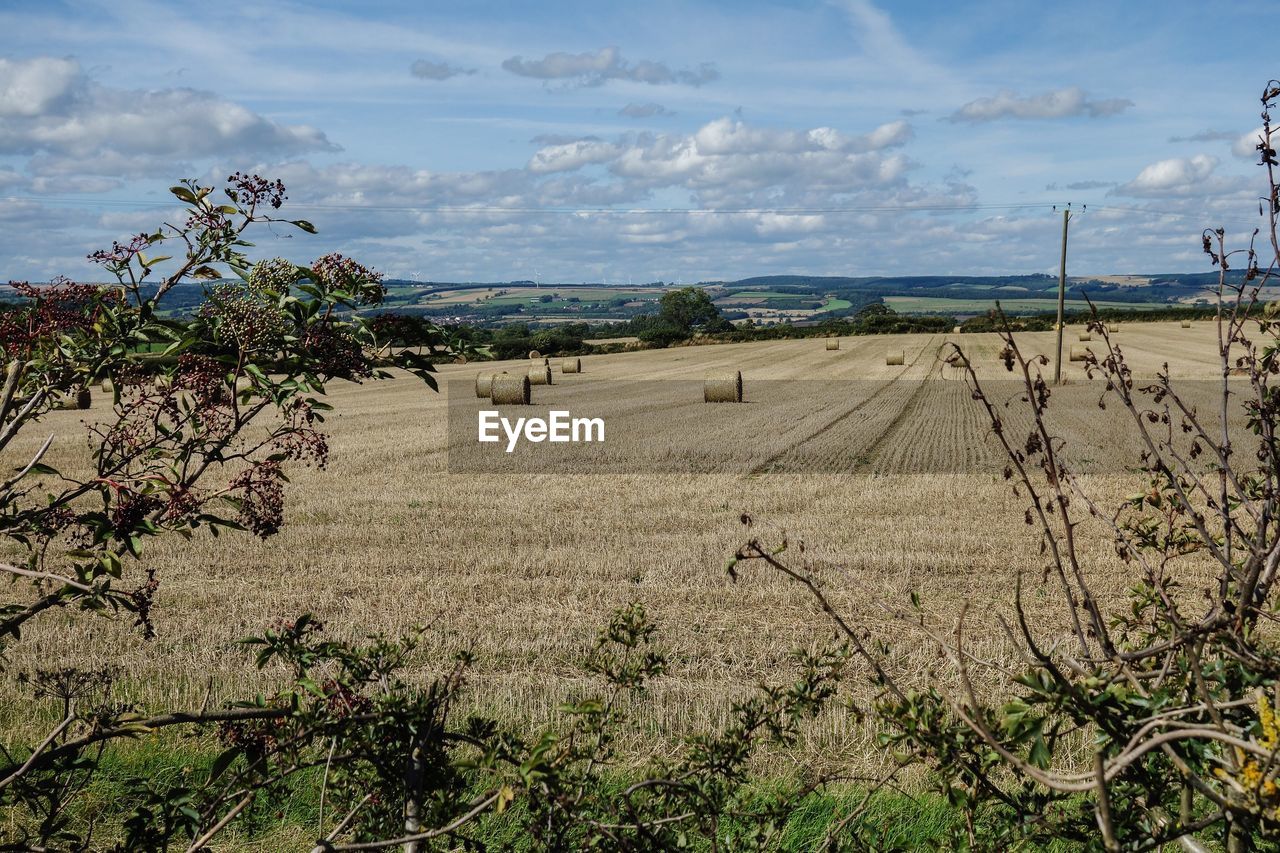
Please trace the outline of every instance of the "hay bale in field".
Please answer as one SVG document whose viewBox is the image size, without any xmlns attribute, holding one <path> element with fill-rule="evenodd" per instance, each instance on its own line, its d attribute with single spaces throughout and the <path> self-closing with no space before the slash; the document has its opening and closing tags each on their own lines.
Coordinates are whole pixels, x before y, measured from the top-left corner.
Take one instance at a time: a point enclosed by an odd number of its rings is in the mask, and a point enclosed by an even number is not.
<svg viewBox="0 0 1280 853">
<path fill-rule="evenodd" d="M 1087 346 L 1077 345 L 1071 345 L 1069 359 L 1072 362 L 1086 361 L 1088 356 L 1092 354 L 1092 350 Z"/>
<path fill-rule="evenodd" d="M 704 402 L 730 402 L 739 403 L 743 401 L 743 387 L 741 371 L 736 371 L 732 373 L 706 376 L 704 383 Z"/>
<path fill-rule="evenodd" d="M 1181 323 L 1181 328 L 1187 329 L 1191 328 L 1191 320 L 1182 320 Z"/>
<path fill-rule="evenodd" d="M 886 354 L 886 365 L 905 365 L 905 355 L 904 350 L 900 349 L 895 350 L 889 350 Z"/>
<path fill-rule="evenodd" d="M 840 349 L 840 342 L 838 338 L 826 338 L 826 351 L 836 351 Z"/>
<path fill-rule="evenodd" d="M 552 371 L 549 364 L 543 363 L 530 368 L 528 372 L 528 379 L 532 385 L 552 385 Z"/>
<path fill-rule="evenodd" d="M 572 373 L 581 373 L 581 359 L 576 357 L 564 359 L 562 362 L 562 372 L 567 374 Z"/>
<path fill-rule="evenodd" d="M 527 375 L 504 374 L 495 374 L 492 380 L 490 398 L 495 405 L 530 405 L 530 381 Z"/>
<path fill-rule="evenodd" d="M 1115 333 L 1119 331 L 1119 327 L 1118 324 L 1107 324 L 1107 331 L 1110 333 Z"/>
<path fill-rule="evenodd" d="M 960 334 L 962 330 L 961 326 L 957 326 L 953 327 L 953 334 Z"/>
<path fill-rule="evenodd" d="M 487 398 L 491 396 L 492 386 L 492 382 L 495 377 L 502 374 L 491 372 L 483 372 L 476 375 L 476 381 L 475 392 L 477 398 Z"/>
<path fill-rule="evenodd" d="M 1081 332 L 1078 336 L 1079 341 L 1083 342 L 1087 342 L 1092 341 L 1092 335 L 1087 332 Z"/>
<path fill-rule="evenodd" d="M 959 368 L 967 368 L 969 363 L 967 358 L 962 352 L 954 351 L 946 357 L 945 362 L 952 367 Z"/>
<path fill-rule="evenodd" d="M 542 358 L 541 353 L 537 350 L 531 350 L 528 355 L 528 359 L 535 359 Z"/>
</svg>

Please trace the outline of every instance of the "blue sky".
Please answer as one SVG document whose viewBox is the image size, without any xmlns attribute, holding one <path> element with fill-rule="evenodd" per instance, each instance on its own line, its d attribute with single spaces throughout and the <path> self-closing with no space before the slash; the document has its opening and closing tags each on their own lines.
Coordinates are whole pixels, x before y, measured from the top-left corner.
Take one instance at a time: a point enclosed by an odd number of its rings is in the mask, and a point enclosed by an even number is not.
<svg viewBox="0 0 1280 853">
<path fill-rule="evenodd" d="M 291 3 L 33 2 L 0 2 L 0 277 L 94 279 L 84 255 L 106 242 L 153 227 L 171 213 L 165 188 L 186 175 L 212 181 L 240 169 L 284 179 L 292 212 L 317 224 L 317 237 L 260 234 L 259 251 L 303 262 L 337 249 L 393 275 L 439 280 L 690 281 L 787 272 L 833 275 L 1056 272 L 1060 222 L 1051 205 L 1089 206 L 1072 224 L 1071 274 L 1203 270 L 1199 231 L 1220 224 L 1243 239 L 1255 225 L 1264 176 L 1251 149 L 1263 83 L 1280 69 L 1266 66 L 1249 40 L 1275 23 L 1267 3 L 980 2 L 645 2 Z"/>
</svg>

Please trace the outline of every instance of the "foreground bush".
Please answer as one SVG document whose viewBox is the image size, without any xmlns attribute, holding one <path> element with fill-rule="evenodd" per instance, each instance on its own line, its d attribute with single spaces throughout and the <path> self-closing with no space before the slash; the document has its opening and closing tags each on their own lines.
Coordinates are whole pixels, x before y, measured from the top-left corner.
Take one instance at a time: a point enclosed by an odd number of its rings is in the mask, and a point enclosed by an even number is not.
<svg viewBox="0 0 1280 853">
<path fill-rule="evenodd" d="M 1101 342 L 1087 369 L 1100 386 L 1099 406 L 1120 406 L 1145 449 L 1137 463 L 1147 483 L 1120 507 L 1100 507 L 1064 459 L 1062 441 L 1048 427 L 1054 392 L 1041 373 L 1049 358 L 1025 352 L 1001 316 L 1005 366 L 1022 382 L 1022 396 L 1009 403 L 991 396 L 970 366 L 967 379 L 1008 459 L 1004 477 L 1027 503 L 1025 522 L 1040 536 L 1045 563 L 1020 573 L 1013 621 L 988 626 L 1018 647 L 1025 661 L 1012 693 L 991 695 L 974 687 L 977 670 L 1008 675 L 1004 662 L 981 659 L 965 644 L 966 618 L 948 628 L 931 627 L 915 599 L 909 608 L 885 605 L 901 624 L 921 630 L 951 662 L 957 688 L 908 684 L 892 670 L 888 649 L 872 646 L 833 610 L 808 570 L 785 562 L 759 539 L 750 541 L 738 558 L 763 562 L 803 583 L 873 672 L 881 691 L 876 710 L 887 727 L 884 743 L 907 763 L 925 763 L 936 786 L 984 832 L 971 831 L 963 844 L 992 848 L 1065 839 L 1106 850 L 1148 850 L 1175 842 L 1192 851 L 1213 842 L 1232 852 L 1280 840 L 1280 743 L 1276 585 L 1280 562 L 1280 450 L 1277 438 L 1280 362 L 1280 305 L 1259 301 L 1280 271 L 1280 187 L 1270 119 L 1280 88 L 1273 80 L 1262 96 L 1264 122 L 1258 147 L 1267 176 L 1267 233 L 1244 249 L 1229 251 L 1223 230 L 1205 232 L 1202 247 L 1221 274 L 1217 292 L 1220 392 L 1212 411 L 1196 410 L 1165 372 L 1148 383 L 1134 379 L 1120 346 L 1096 316 L 1089 329 Z M 1090 516 L 1110 529 L 1113 547 L 1132 570 L 1130 597 L 1121 608 L 1099 600 L 1079 527 Z M 1072 632 L 1065 638 L 1038 631 L 1022 605 L 1022 586 L 1037 582 L 1056 595 Z M 1006 429 L 1005 405 L 1028 406 L 1034 418 L 1028 434 Z M 1228 429 L 1228 418 L 1242 405 L 1253 441 L 1237 445 Z M 1212 568 L 1212 582 L 1196 586 L 1206 565 Z M 1245 271 L 1230 284 L 1227 272 L 1236 264 Z"/>
</svg>

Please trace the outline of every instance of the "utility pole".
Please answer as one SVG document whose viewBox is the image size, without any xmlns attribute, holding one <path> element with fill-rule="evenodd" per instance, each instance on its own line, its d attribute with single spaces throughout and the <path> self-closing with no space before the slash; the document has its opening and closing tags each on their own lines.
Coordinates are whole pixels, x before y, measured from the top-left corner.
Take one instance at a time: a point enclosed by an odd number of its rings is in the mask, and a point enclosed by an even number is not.
<svg viewBox="0 0 1280 853">
<path fill-rule="evenodd" d="M 1064 314 L 1068 228 L 1071 212 L 1069 206 L 1063 210 L 1063 219 L 1057 313 L 1057 355 L 1055 360 L 1054 385 L 1061 384 L 1061 371 L 1063 350 L 1064 324 Z"/>
</svg>

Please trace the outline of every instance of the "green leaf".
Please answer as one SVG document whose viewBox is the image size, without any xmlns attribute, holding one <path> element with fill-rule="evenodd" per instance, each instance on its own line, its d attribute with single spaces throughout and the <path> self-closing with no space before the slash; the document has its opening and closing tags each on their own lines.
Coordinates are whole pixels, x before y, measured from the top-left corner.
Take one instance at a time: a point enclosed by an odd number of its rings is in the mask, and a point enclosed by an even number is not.
<svg viewBox="0 0 1280 853">
<path fill-rule="evenodd" d="M 306 220 L 293 220 L 291 223 L 306 233 L 315 234 L 316 230 L 315 226 L 310 222 Z"/>
<path fill-rule="evenodd" d="M 209 772 L 208 783 L 211 784 L 219 778 L 240 754 L 240 747 L 230 747 L 219 754 L 212 764 Z"/>
<path fill-rule="evenodd" d="M 190 204 L 194 204 L 198 202 L 197 196 L 184 186 L 174 186 L 170 188 L 170 192 L 181 201 Z"/>
<path fill-rule="evenodd" d="M 1042 735 L 1037 735 L 1032 745 L 1028 758 L 1029 762 L 1033 765 L 1041 769 L 1047 769 L 1051 760 L 1051 756 L 1045 740 Z"/>
</svg>

